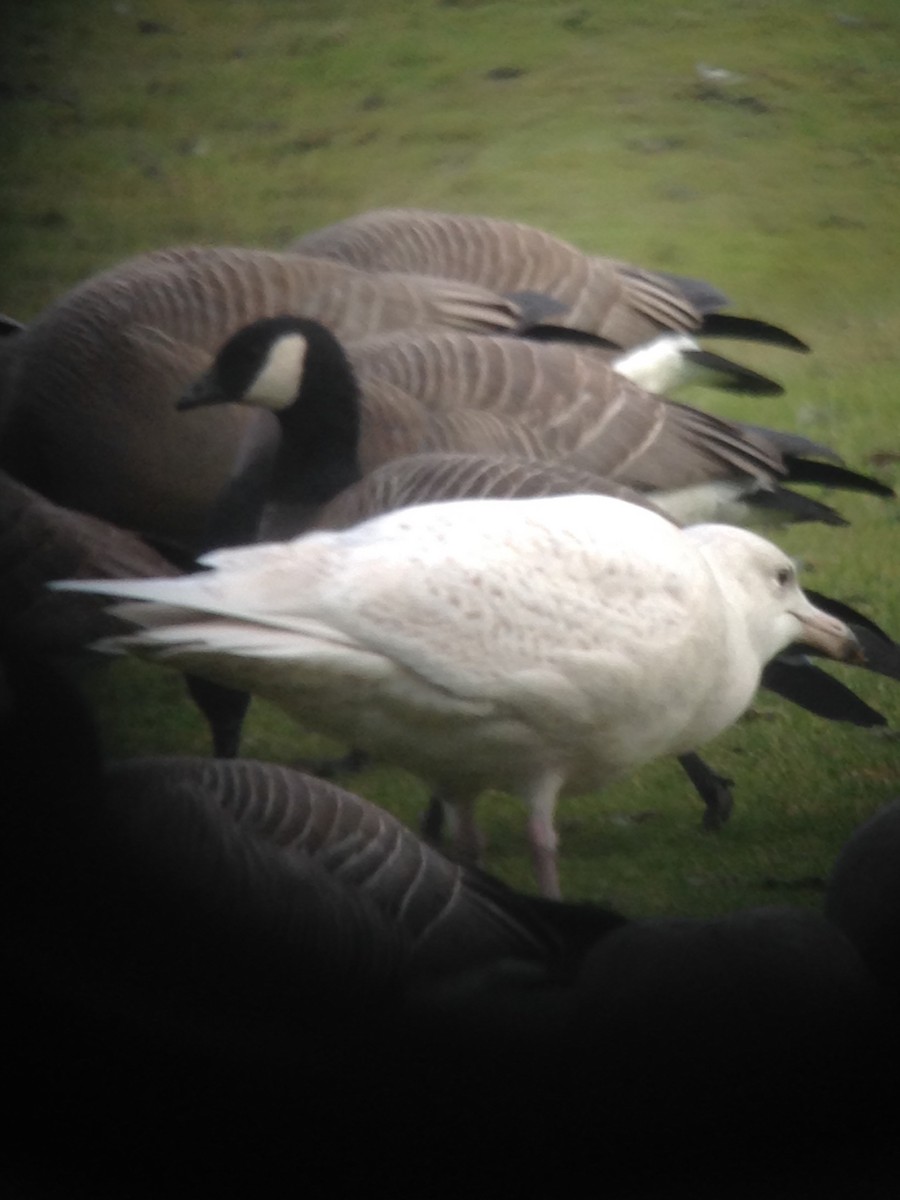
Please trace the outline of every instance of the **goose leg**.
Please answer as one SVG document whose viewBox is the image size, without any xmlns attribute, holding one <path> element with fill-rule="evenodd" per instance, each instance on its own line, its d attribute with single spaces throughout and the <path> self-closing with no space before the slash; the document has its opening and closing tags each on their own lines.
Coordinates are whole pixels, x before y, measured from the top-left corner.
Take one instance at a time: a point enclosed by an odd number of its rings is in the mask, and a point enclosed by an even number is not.
<svg viewBox="0 0 900 1200">
<path fill-rule="evenodd" d="M 435 847 L 442 845 L 445 820 L 444 804 L 439 795 L 431 795 L 429 799 L 425 810 L 422 815 L 420 823 L 420 831 L 424 839 Z"/>
<path fill-rule="evenodd" d="M 731 790 L 734 781 L 718 774 L 694 752 L 679 756 L 678 761 L 692 783 L 706 807 L 703 818 L 704 829 L 715 831 L 720 830 L 730 817 L 733 805 L 733 796 Z"/>
<path fill-rule="evenodd" d="M 462 862 L 475 865 L 480 861 L 484 848 L 484 839 L 475 822 L 475 806 L 476 796 L 468 794 L 457 796 L 436 795 L 431 798 L 429 812 L 436 806 L 440 810 L 450 829 L 450 834 L 456 857 Z M 440 836 L 440 826 L 438 832 Z"/>
<path fill-rule="evenodd" d="M 243 724 L 250 701 L 250 694 L 188 673 L 184 678 L 189 693 L 206 719 L 211 732 L 214 756 L 221 758 L 236 758 L 239 752 Z"/>
<path fill-rule="evenodd" d="M 355 773 L 366 769 L 371 763 L 371 756 L 366 752 L 352 747 L 343 755 L 336 758 L 317 759 L 309 761 L 301 761 L 294 764 L 296 768 L 323 779 L 330 780 L 344 773 Z"/>
</svg>

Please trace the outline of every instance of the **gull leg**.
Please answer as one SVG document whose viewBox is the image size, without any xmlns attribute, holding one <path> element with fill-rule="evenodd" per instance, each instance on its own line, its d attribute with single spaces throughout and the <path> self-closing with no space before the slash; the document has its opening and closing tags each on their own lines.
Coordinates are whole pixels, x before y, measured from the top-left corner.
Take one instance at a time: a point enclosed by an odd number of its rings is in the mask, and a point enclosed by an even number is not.
<svg viewBox="0 0 900 1200">
<path fill-rule="evenodd" d="M 527 831 L 537 882 L 541 894 L 549 898 L 560 899 L 561 895 L 558 873 L 558 838 L 554 823 L 555 808 L 559 792 L 566 776 L 561 770 L 554 769 L 541 775 L 528 791 L 526 797 L 529 808 Z"/>
</svg>

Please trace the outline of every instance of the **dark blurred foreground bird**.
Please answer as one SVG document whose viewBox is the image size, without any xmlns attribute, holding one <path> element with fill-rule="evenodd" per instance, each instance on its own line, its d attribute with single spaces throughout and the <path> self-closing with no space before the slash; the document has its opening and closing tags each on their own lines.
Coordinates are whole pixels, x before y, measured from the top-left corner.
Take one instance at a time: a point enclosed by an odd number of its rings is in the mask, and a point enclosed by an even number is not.
<svg viewBox="0 0 900 1200">
<path fill-rule="evenodd" d="M 827 884 L 824 912 L 843 932 L 855 946 L 874 975 L 889 994 L 895 1015 L 900 1011 L 900 801 L 894 800 L 878 809 L 852 833 L 837 858 Z"/>
<path fill-rule="evenodd" d="M 142 629 L 109 645 L 269 698 L 303 723 L 421 774 L 455 807 L 459 845 L 472 856 L 478 848 L 472 808 L 479 793 L 491 785 L 522 795 L 528 810 L 528 838 L 541 891 L 558 895 L 554 809 L 560 792 L 598 788 L 655 757 L 691 752 L 735 721 L 753 700 L 765 663 L 795 641 L 841 661 L 865 658 L 847 624 L 813 607 L 799 588 L 792 562 L 777 547 L 744 529 L 710 525 L 681 530 L 656 512 L 604 495 L 571 495 L 529 500 L 472 500 L 405 508 L 351 528 L 203 556 L 209 571 L 175 580 L 71 581 L 56 586 L 139 601 L 113 610 Z"/>
<path fill-rule="evenodd" d="M 578 1187 L 587 1172 L 639 1196 L 689 1182 L 695 1195 L 755 1194 L 773 1170 L 786 1186 L 816 1183 L 819 1196 L 852 1177 L 858 1195 L 876 1172 L 893 1118 L 883 1090 L 893 1068 L 884 1058 L 889 1028 L 878 989 L 845 938 L 814 913 L 788 909 L 751 910 L 708 920 L 667 918 L 631 923 L 609 910 L 524 897 L 476 872 L 443 861 L 389 816 L 349 793 L 264 763 L 169 759 L 101 765 L 92 724 L 73 689 L 38 661 L 10 654 L 0 674 L 0 729 L 6 784 L 0 815 L 0 891 L 5 1013 L 2 1034 L 7 1145 L 0 1176 L 11 1194 L 43 1197 L 220 1195 L 281 1187 L 286 1177 L 327 1178 L 334 1187 L 365 1187 L 379 1161 L 398 1195 L 417 1195 L 439 1161 L 441 1183 L 462 1186 L 473 1175 Z M 62 731 L 54 755 L 44 747 L 48 719 Z M 512 1150 L 521 1145 L 548 1147 L 537 1155 Z"/>
<path fill-rule="evenodd" d="M 15 1161 L 33 1188 L 47 1173 L 65 1195 L 102 1194 L 122 1172 L 122 1194 L 151 1194 L 164 1180 L 167 1195 L 205 1195 L 274 1160 L 281 1170 L 297 1151 L 298 1125 L 303 1127 L 303 1158 L 312 1170 L 323 1164 L 341 1130 L 362 1150 L 374 1129 L 388 1135 L 387 1106 L 399 1121 L 433 1098 L 441 1112 L 446 1099 L 428 1078 L 428 1063 L 447 1069 L 452 1061 L 423 1006 L 432 981 L 511 961 L 514 989 L 523 971 L 526 990 L 571 976 L 581 951 L 624 919 L 598 908 L 559 909 L 443 859 L 387 814 L 330 784 L 258 762 L 170 758 L 102 764 L 92 721 L 71 683 L 39 660 L 10 651 L 0 672 L 0 739 L 6 776 L 0 818 L 0 888 L 5 1020 L 2 1035 L 8 1142 L 0 1175 Z M 487 1069 L 485 1042 L 470 1058 L 475 1070 Z M 461 1099 L 462 1077 L 444 1081 Z M 47 753 L 47 727 L 56 728 L 53 753 Z"/>
<path fill-rule="evenodd" d="M 51 660 L 76 674 L 109 661 L 91 650 L 91 644 L 126 627 L 106 612 L 104 602 L 97 597 L 66 595 L 47 589 L 47 583 L 63 575 L 73 578 L 105 578 L 176 576 L 195 566 L 192 557 L 168 545 L 165 553 L 136 534 L 97 517 L 56 504 L 8 474 L 0 470 L 0 644 Z M 214 754 L 233 757 L 239 749 L 242 724 L 250 698 L 227 693 L 208 681 L 188 676 L 185 684 L 209 725 Z M 248 526 L 245 514 L 259 511 L 258 486 L 245 476 L 237 479 L 218 515 L 228 538 L 251 540 L 257 523 L 254 516 Z"/>
</svg>

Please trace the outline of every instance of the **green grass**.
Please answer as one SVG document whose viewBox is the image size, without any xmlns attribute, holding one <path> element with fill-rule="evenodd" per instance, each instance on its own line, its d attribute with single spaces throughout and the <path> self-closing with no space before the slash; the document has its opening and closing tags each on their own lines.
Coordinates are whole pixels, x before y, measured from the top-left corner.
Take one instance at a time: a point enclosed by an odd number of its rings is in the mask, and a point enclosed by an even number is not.
<svg viewBox="0 0 900 1200">
<path fill-rule="evenodd" d="M 786 397 L 755 401 L 696 393 L 688 398 L 727 414 L 793 429 L 836 445 L 861 470 L 878 460 L 881 477 L 897 483 L 896 385 L 900 355 L 900 143 L 896 123 L 900 16 L 893 1 L 863 0 L 842 12 L 811 0 L 646 0 L 626 5 L 514 0 L 439 2 L 126 1 L 15 5 L 6 15 L 0 65 L 3 170 L 0 179 L 0 310 L 28 319 L 84 276 L 140 250 L 190 241 L 278 246 L 309 229 L 378 204 L 405 204 L 484 212 L 531 221 L 594 250 L 710 279 L 733 296 L 735 310 L 785 324 L 814 346 L 809 357 L 735 344 L 722 349 L 786 383 Z M 737 780 L 735 815 L 723 834 L 704 834 L 691 788 L 673 763 L 654 764 L 604 794 L 562 803 L 563 881 L 569 896 L 610 900 L 631 914 L 717 912 L 752 903 L 819 903 L 819 880 L 853 824 L 900 790 L 899 750 L 891 739 L 824 723 L 762 694 L 757 711 L 707 749 L 710 761 Z M 897 508 L 872 497 L 838 499 L 853 528 L 794 527 L 777 539 L 805 562 L 810 585 L 849 599 L 900 635 Z M 206 752 L 206 733 L 176 676 L 124 661 L 88 681 L 109 753 Z M 504 796 L 483 803 L 490 867 L 520 886 L 530 886 L 520 803 Z M 278 712 L 254 702 L 244 752 L 285 762 L 327 751 L 329 743 L 301 736 Z M 378 768 L 349 783 L 414 823 L 426 795 L 420 783 L 401 773 Z M 900 726 L 900 692 L 891 682 L 845 670 L 842 676 Z M 704 91 L 694 69 L 697 62 L 725 66 L 745 79 L 718 92 Z"/>
</svg>

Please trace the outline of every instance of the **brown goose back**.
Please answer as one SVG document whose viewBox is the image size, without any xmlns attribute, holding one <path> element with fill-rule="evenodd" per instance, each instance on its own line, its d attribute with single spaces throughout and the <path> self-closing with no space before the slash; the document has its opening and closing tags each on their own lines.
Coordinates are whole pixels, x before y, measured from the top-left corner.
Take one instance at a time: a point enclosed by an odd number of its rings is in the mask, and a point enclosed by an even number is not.
<svg viewBox="0 0 900 1200">
<path fill-rule="evenodd" d="M 330 259 L 371 271 L 414 271 L 477 283 L 504 293 L 533 291 L 552 296 L 566 306 L 566 312 L 552 319 L 562 325 L 597 334 L 625 347 L 639 344 L 666 330 L 696 331 L 702 323 L 702 313 L 671 279 L 609 258 L 585 254 L 569 243 L 539 229 L 518 222 L 476 215 L 443 213 L 409 208 L 389 208 L 370 211 L 305 235 L 290 245 L 293 251 Z"/>
<path fill-rule="evenodd" d="M 471 499 L 493 497 L 518 498 L 596 492 L 615 496 L 654 509 L 652 502 L 635 490 L 569 464 L 504 454 L 451 452 L 414 454 L 374 469 L 319 510 L 315 522 L 316 529 L 336 529 L 345 528 L 382 513 L 409 506 L 465 498 Z"/>
<path fill-rule="evenodd" d="M 434 415 L 428 444 L 408 445 L 406 450 L 491 450 L 571 461 L 578 466 L 643 491 L 666 491 L 738 477 L 764 481 L 784 475 L 781 454 L 760 435 L 750 436 L 734 424 L 698 410 L 663 399 L 630 382 L 598 358 L 570 346 L 458 333 L 424 332 L 414 337 L 403 333 L 371 338 L 349 347 L 349 355 L 362 391 L 365 410 L 388 387 L 413 398 Z M 376 452 L 364 454 L 368 469 L 377 463 Z M 474 435 L 476 413 L 481 414 L 482 432 Z M 457 414 L 456 428 L 449 421 Z"/>
</svg>

